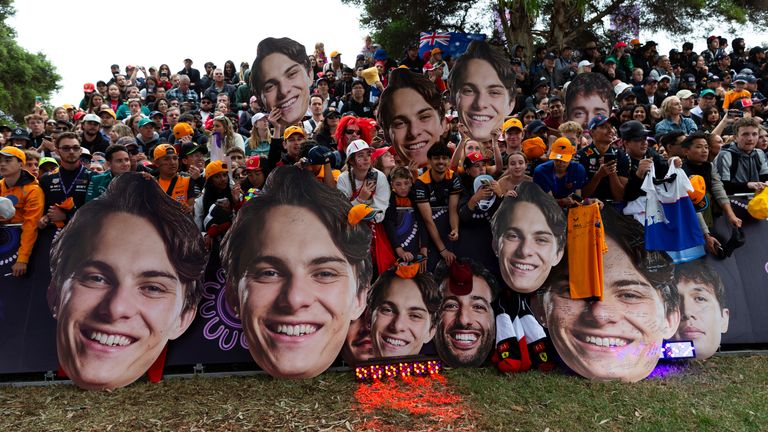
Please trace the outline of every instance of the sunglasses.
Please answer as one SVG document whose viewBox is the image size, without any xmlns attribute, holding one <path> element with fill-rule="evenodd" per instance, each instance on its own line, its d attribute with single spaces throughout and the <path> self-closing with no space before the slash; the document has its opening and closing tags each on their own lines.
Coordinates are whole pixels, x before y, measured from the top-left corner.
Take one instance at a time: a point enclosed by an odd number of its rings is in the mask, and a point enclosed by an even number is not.
<svg viewBox="0 0 768 432">
<path fill-rule="evenodd" d="M 361 136 L 361 131 L 359 130 L 354 130 L 346 129 L 344 134 L 351 135 L 355 134 L 353 135 Z"/>
<path fill-rule="evenodd" d="M 75 152 L 80 150 L 81 148 L 81 146 L 77 145 L 73 146 L 63 146 L 59 147 L 59 151 L 66 152 Z"/>
</svg>

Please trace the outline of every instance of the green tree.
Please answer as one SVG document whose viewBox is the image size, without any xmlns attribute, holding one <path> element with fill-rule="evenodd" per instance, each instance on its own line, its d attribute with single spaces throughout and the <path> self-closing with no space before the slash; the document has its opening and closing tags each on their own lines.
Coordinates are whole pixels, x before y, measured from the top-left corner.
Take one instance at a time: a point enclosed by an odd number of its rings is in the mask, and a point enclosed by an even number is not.
<svg viewBox="0 0 768 432">
<path fill-rule="evenodd" d="M 362 26 L 372 30 L 373 40 L 382 45 L 393 58 L 400 58 L 409 44 L 419 40 L 421 31 L 463 31 L 470 32 L 479 30 L 481 23 L 469 22 L 469 12 L 477 2 L 476 0 L 416 0 L 402 1 L 380 0 L 341 0 L 346 4 L 362 8 L 360 22 Z"/>
<path fill-rule="evenodd" d="M 53 92 L 59 89 L 58 83 L 61 78 L 57 73 L 54 65 L 41 53 L 33 54 L 20 47 L 15 40 L 15 33 L 13 29 L 6 25 L 5 20 L 16 12 L 12 7 L 13 0 L 0 0 L 0 109 L 13 117 L 18 122 L 34 108 L 35 97 L 40 96 L 46 101 Z"/>
<path fill-rule="evenodd" d="M 754 23 L 763 22 L 768 18 L 768 0 L 679 0 L 669 3 L 652 0 L 493 0 L 491 6 L 494 15 L 499 16 L 505 39 L 509 48 L 516 44 L 522 44 L 530 55 L 535 43 L 542 43 L 550 48 L 562 48 L 565 44 L 578 45 L 589 39 L 596 39 L 606 34 L 608 29 L 603 28 L 603 20 L 610 15 L 621 13 L 623 7 L 633 5 L 640 9 L 640 28 L 644 30 L 668 32 L 673 35 L 689 34 L 700 25 L 715 20 L 719 23 L 727 23 L 734 27 L 750 22 Z"/>
</svg>

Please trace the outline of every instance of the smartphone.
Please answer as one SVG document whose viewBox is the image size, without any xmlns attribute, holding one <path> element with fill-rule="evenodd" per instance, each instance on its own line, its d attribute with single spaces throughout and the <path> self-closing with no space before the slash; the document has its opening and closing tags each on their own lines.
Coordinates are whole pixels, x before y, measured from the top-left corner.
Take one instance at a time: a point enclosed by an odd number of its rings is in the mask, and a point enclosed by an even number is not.
<svg viewBox="0 0 768 432">
<path fill-rule="evenodd" d="M 368 172 L 366 176 L 366 181 L 369 181 L 375 183 L 377 182 L 377 177 L 378 179 L 377 173 L 374 171 L 372 170 Z"/>
<path fill-rule="evenodd" d="M 729 109 L 728 112 L 728 116 L 733 117 L 739 117 L 739 118 L 743 117 L 744 114 L 743 111 L 736 109 Z"/>
<path fill-rule="evenodd" d="M 485 187 L 489 187 L 491 186 L 491 182 L 489 180 L 485 179 L 481 179 L 481 184 Z"/>
<path fill-rule="evenodd" d="M 612 153 L 606 153 L 603 157 L 604 164 L 607 164 L 611 162 L 616 161 L 617 157 L 616 153 L 614 152 L 610 152 Z"/>
</svg>

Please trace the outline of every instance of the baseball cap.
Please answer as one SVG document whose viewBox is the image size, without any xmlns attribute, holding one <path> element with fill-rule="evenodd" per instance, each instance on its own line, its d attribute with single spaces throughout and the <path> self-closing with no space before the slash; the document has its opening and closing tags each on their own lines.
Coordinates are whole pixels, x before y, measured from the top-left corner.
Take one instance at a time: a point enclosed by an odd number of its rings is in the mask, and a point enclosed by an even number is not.
<svg viewBox="0 0 768 432">
<path fill-rule="evenodd" d="M 524 129 L 521 122 L 518 118 L 514 118 L 514 117 L 507 120 L 503 123 L 502 131 L 505 132 L 509 129 L 514 127 L 522 131 Z"/>
<path fill-rule="evenodd" d="M 607 123 L 611 119 L 605 115 L 601 113 L 598 113 L 589 121 L 588 126 L 588 130 L 592 130 Z"/>
<path fill-rule="evenodd" d="M 474 163 L 482 161 L 487 161 L 488 159 L 480 152 L 472 152 L 468 154 L 467 155 L 463 161 L 463 165 L 465 169 L 473 165 Z"/>
<path fill-rule="evenodd" d="M 370 149 L 370 147 L 363 139 L 358 139 L 351 142 L 348 146 L 346 150 L 346 154 L 348 161 L 352 155 L 358 152 L 363 150 Z"/>
<path fill-rule="evenodd" d="M 706 198 L 706 186 L 705 181 L 703 177 L 699 175 L 692 175 L 689 179 L 693 189 L 692 191 L 688 191 L 688 194 L 697 212 L 700 212 L 706 209 L 708 205 L 708 201 Z"/>
<path fill-rule="evenodd" d="M 435 55 L 433 54 L 443 53 L 443 51 L 438 47 L 431 49 L 431 54 Z"/>
<path fill-rule="evenodd" d="M 17 128 L 12 131 L 12 132 L 8 139 L 10 140 L 19 139 L 29 141 L 31 141 L 29 134 L 25 129 L 21 128 Z"/>
<path fill-rule="evenodd" d="M 92 155 L 90 150 L 85 147 L 81 147 L 81 154 L 80 158 L 83 159 L 90 161 L 92 159 Z"/>
<path fill-rule="evenodd" d="M 578 63 L 578 67 L 590 66 L 594 66 L 594 63 L 589 61 L 590 60 L 583 60 Z"/>
<path fill-rule="evenodd" d="M 206 146 L 193 143 L 186 143 L 181 145 L 180 151 L 181 157 L 189 156 L 197 152 L 207 155 L 208 154 L 208 150 Z"/>
<path fill-rule="evenodd" d="M 85 83 L 83 87 L 83 91 L 86 93 L 93 93 L 95 90 L 95 85 L 92 83 Z"/>
<path fill-rule="evenodd" d="M 658 81 L 661 81 L 665 79 L 669 81 L 671 81 L 671 77 L 670 76 L 665 74 L 666 75 L 663 75 L 659 76 Z"/>
<path fill-rule="evenodd" d="M 628 46 L 627 45 L 625 42 L 621 41 L 618 41 L 614 46 L 615 49 L 619 48 L 623 48 Z"/>
<path fill-rule="evenodd" d="M 161 144 L 154 148 L 153 155 L 153 160 L 157 160 L 163 157 L 173 155 L 178 155 L 175 149 L 172 145 L 168 144 Z"/>
<path fill-rule="evenodd" d="M 206 179 L 209 179 L 215 175 L 224 172 L 225 174 L 228 170 L 227 166 L 224 162 L 220 160 L 216 160 L 209 163 L 205 168 L 205 175 Z"/>
<path fill-rule="evenodd" d="M 22 165 L 26 163 L 26 156 L 24 152 L 20 149 L 16 147 L 12 146 L 6 146 L 0 149 L 0 155 L 11 157 L 15 157 L 20 160 Z"/>
<path fill-rule="evenodd" d="M 569 139 L 565 137 L 559 137 L 553 144 L 549 156 L 549 160 L 560 160 L 566 162 L 570 162 L 572 158 L 576 151 L 575 147 Z"/>
<path fill-rule="evenodd" d="M 184 122 L 179 122 L 174 126 L 173 131 L 174 136 L 176 139 L 180 139 L 184 137 L 189 136 L 194 134 L 194 129 L 188 123 Z"/>
<path fill-rule="evenodd" d="M 341 53 L 337 51 L 332 51 L 330 54 L 330 58 L 333 58 L 341 55 Z"/>
<path fill-rule="evenodd" d="M 372 162 L 374 162 L 380 157 L 384 154 L 390 152 L 391 154 L 390 148 L 392 147 L 388 146 L 384 146 L 386 147 L 382 147 L 374 149 L 372 155 Z"/>
<path fill-rule="evenodd" d="M 539 158 L 545 153 L 546 149 L 546 145 L 541 137 L 535 137 L 522 141 L 522 148 L 523 152 L 528 160 L 531 160 Z"/>
<path fill-rule="evenodd" d="M 186 122 L 178 122 L 173 128 L 173 136 L 177 139 L 181 139 L 186 136 L 195 135 L 195 130 Z"/>
<path fill-rule="evenodd" d="M 105 109 L 101 109 L 98 113 L 100 115 L 103 113 L 107 113 L 113 117 L 113 119 L 116 119 L 116 113 L 110 108 L 103 108 Z"/>
<path fill-rule="evenodd" d="M 38 167 L 42 167 L 44 164 L 49 163 L 53 163 L 57 168 L 59 165 L 58 161 L 55 158 L 51 157 L 42 157 L 38 163 Z"/>
<path fill-rule="evenodd" d="M 255 155 L 251 156 L 246 159 L 245 166 L 244 170 L 247 171 L 257 170 L 261 171 L 264 169 L 261 165 L 261 157 L 258 155 Z"/>
<path fill-rule="evenodd" d="M 614 92 L 617 97 L 621 94 L 626 90 L 632 87 L 631 85 L 623 82 L 619 82 L 614 88 Z"/>
<path fill-rule="evenodd" d="M 291 135 L 298 133 L 302 135 L 304 137 L 306 137 L 306 134 L 303 128 L 296 126 L 290 126 L 285 130 L 283 134 L 283 138 L 287 140 Z"/>
<path fill-rule="evenodd" d="M 659 80 L 652 76 L 647 76 L 643 81 L 643 85 L 648 84 L 652 82 L 659 82 L 657 81 Z"/>
<path fill-rule="evenodd" d="M 100 117 L 95 114 L 91 113 L 84 115 L 83 120 L 85 122 L 94 122 L 100 124 L 101 124 L 101 120 Z"/>
<path fill-rule="evenodd" d="M 676 95 L 679 99 L 687 99 L 695 95 L 690 90 L 684 89 L 677 92 Z"/>
<path fill-rule="evenodd" d="M 557 58 L 554 53 L 550 52 L 549 52 L 545 55 L 544 59 L 547 60 L 555 60 Z"/>
<path fill-rule="evenodd" d="M 163 117 L 163 113 L 159 111 L 153 111 L 149 114 L 149 118 L 153 118 L 159 116 Z"/>
<path fill-rule="evenodd" d="M 140 127 L 142 127 L 149 124 L 156 127 L 157 125 L 152 119 L 148 118 L 141 118 L 143 119 L 139 120 L 138 125 Z"/>
<path fill-rule="evenodd" d="M 260 112 L 255 114 L 251 117 L 251 121 L 252 125 L 255 125 L 256 122 L 267 116 L 265 113 L 262 113 Z"/>
<path fill-rule="evenodd" d="M 257 97 L 254 95 L 249 98 L 249 103 L 254 103 L 252 102 L 257 101 Z"/>
<path fill-rule="evenodd" d="M 741 74 L 737 74 L 733 80 L 734 83 L 739 83 L 737 82 L 746 83 L 747 81 L 747 76 Z"/>
<path fill-rule="evenodd" d="M 537 133 L 541 131 L 542 130 L 547 128 L 546 124 L 541 120 L 536 119 L 538 120 L 534 120 L 530 123 L 525 128 L 528 133 Z"/>
<path fill-rule="evenodd" d="M 647 137 L 648 133 L 645 129 L 644 125 L 638 121 L 632 120 L 622 124 L 619 129 L 620 135 L 623 140 L 643 139 Z"/>
<path fill-rule="evenodd" d="M 540 78 L 539 78 L 534 86 L 534 90 L 535 90 L 542 86 L 549 86 L 549 81 L 546 77 L 542 77 Z"/>
<path fill-rule="evenodd" d="M 710 89 L 705 89 L 700 93 L 700 97 L 705 97 L 709 95 L 716 97 L 716 94 L 714 90 Z"/>
<path fill-rule="evenodd" d="M 363 221 L 368 221 L 373 220 L 379 211 L 371 207 L 366 204 L 357 204 L 351 208 L 348 212 L 348 222 L 352 225 L 356 225 Z"/>
</svg>

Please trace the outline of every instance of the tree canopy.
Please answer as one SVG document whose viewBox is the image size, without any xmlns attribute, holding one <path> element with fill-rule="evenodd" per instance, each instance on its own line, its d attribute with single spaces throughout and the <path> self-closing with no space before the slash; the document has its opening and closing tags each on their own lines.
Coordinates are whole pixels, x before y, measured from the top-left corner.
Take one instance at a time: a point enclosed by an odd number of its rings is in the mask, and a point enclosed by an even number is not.
<svg viewBox="0 0 768 432">
<path fill-rule="evenodd" d="M 4 23 L 6 19 L 15 13 L 12 4 L 13 0 L 0 0 L 0 109 L 13 117 L 17 123 L 23 120 L 23 116 L 33 111 L 36 96 L 40 96 L 43 100 L 47 100 L 53 92 L 59 89 L 58 83 L 61 78 L 57 73 L 54 65 L 41 53 L 31 53 L 18 45 L 15 39 L 15 31 Z"/>
<path fill-rule="evenodd" d="M 346 3 L 362 7 L 361 25 L 371 30 L 375 40 L 395 56 L 399 55 L 409 42 L 417 40 L 421 31 L 458 31 L 473 32 L 482 27 L 494 26 L 497 18 L 503 30 L 498 36 L 503 39 L 510 49 L 516 44 L 524 46 L 530 55 L 533 45 L 542 44 L 551 48 L 560 48 L 566 44 L 577 46 L 585 41 L 611 37 L 603 24 L 604 19 L 613 14 L 621 14 L 630 6 L 638 7 L 640 29 L 655 31 L 666 31 L 673 35 L 687 34 L 696 26 L 708 20 L 714 20 L 734 26 L 765 21 L 768 16 L 768 0 L 680 0 L 670 3 L 661 3 L 655 0 L 488 0 L 484 3 L 464 0 L 452 0 L 395 2 L 384 0 L 342 0 Z M 469 19 L 471 7 L 484 7 L 487 13 L 479 14 L 479 22 Z"/>
</svg>

